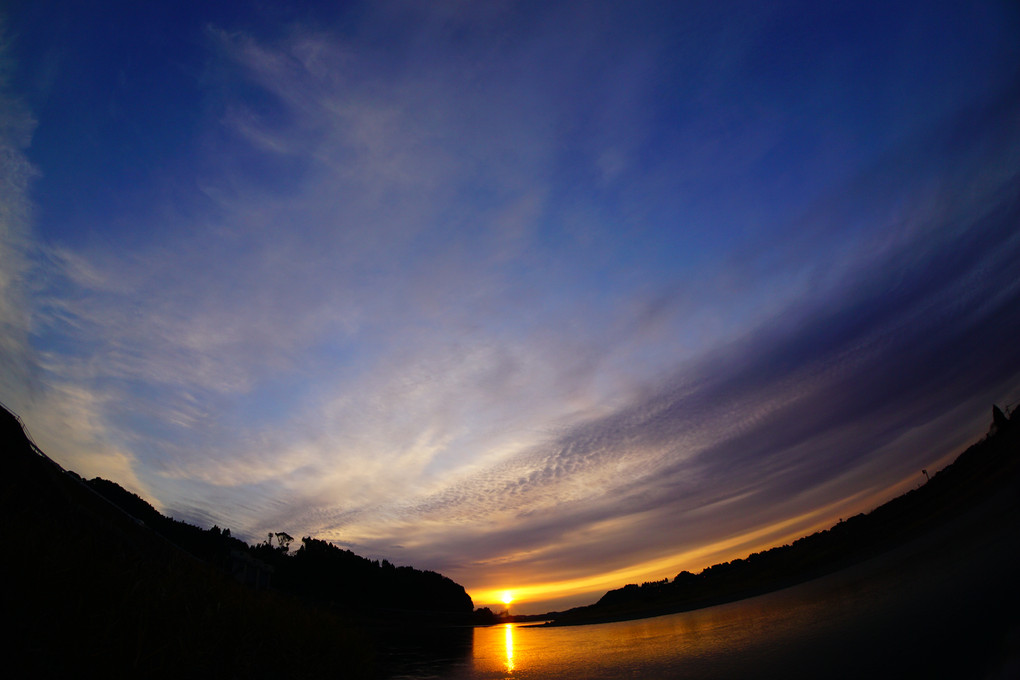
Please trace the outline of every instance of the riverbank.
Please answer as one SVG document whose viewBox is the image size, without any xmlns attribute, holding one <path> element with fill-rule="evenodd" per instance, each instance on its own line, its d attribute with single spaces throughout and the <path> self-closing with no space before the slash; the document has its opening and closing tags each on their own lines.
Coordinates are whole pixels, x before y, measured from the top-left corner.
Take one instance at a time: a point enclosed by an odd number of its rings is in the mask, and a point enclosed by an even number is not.
<svg viewBox="0 0 1020 680">
<path fill-rule="evenodd" d="M 999 411 L 993 433 L 973 445 L 920 488 L 892 500 L 865 515 L 858 516 L 788 545 L 708 568 L 697 575 L 682 571 L 674 580 L 628 586 L 608 593 L 595 604 L 531 618 L 553 620 L 547 626 L 581 625 L 630 620 L 701 609 L 753 597 L 816 579 L 892 553 L 911 552 L 930 542 L 948 546 L 982 536 L 991 541 L 1017 530 L 1015 499 L 1020 497 L 1020 429 L 1016 419 L 1006 420 Z M 962 543 L 955 548 L 965 550 Z M 964 525 L 962 533 L 955 530 Z"/>
</svg>

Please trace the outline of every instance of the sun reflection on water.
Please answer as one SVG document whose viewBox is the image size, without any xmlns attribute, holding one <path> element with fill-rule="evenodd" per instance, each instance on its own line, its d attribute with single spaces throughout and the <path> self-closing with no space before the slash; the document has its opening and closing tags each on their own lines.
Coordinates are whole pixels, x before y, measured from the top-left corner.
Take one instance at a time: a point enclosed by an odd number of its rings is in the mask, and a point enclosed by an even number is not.
<svg viewBox="0 0 1020 680">
<path fill-rule="evenodd" d="M 512 624 L 507 623 L 505 626 L 505 637 L 506 659 L 506 672 L 512 672 L 515 670 L 514 657 L 514 649 L 513 628 Z"/>
</svg>

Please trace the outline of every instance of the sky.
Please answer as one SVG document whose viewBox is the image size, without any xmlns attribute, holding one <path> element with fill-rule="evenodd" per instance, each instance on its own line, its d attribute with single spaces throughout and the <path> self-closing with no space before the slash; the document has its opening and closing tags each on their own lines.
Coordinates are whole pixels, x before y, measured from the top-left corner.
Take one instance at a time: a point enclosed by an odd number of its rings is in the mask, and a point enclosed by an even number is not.
<svg viewBox="0 0 1020 680">
<path fill-rule="evenodd" d="M 342 3 L 62 2 L 13 0 L 0 14 L 0 400 L 21 415 L 38 445 L 65 468 L 116 481 L 180 521 L 224 527 L 252 543 L 275 531 L 329 540 L 364 556 L 441 572 L 465 586 L 477 605 L 500 608 L 503 590 L 514 592 L 514 611 L 535 613 L 593 602 L 609 588 L 672 576 L 791 541 L 912 489 L 987 431 L 991 408 L 1020 402 L 1020 8 L 1014 2 L 346 2 Z"/>
</svg>

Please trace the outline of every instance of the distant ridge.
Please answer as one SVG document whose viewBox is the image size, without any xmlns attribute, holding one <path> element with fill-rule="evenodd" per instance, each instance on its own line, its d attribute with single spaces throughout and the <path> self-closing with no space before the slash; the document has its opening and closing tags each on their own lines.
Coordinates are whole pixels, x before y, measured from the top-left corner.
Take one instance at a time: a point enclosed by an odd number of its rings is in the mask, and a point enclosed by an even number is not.
<svg viewBox="0 0 1020 680">
<path fill-rule="evenodd" d="M 84 670 L 103 670 L 105 676 L 164 677 L 199 674 L 220 677 L 371 677 L 376 639 L 363 633 L 367 617 L 376 627 L 397 620 L 470 623 L 473 603 L 462 587 L 440 574 L 372 561 L 308 536 L 294 554 L 280 544 L 285 532 L 276 533 L 278 541 L 249 546 L 218 526 L 206 530 L 164 516 L 143 499 L 106 479 L 85 480 L 49 459 L 30 438 L 19 417 L 0 404 L 0 439 L 5 473 L 0 488 L 4 535 L 16 538 L 17 548 L 4 556 L 9 581 L 3 596 L 4 613 L 18 624 L 8 641 L 33 664 L 34 676 L 81 675 Z"/>
<path fill-rule="evenodd" d="M 634 619 L 692 610 L 738 600 L 791 586 L 844 568 L 889 550 L 924 533 L 933 531 L 995 497 L 1006 502 L 1012 513 L 993 516 L 1002 522 L 1002 526 L 987 526 L 988 531 L 1014 532 L 1020 492 L 1020 409 L 1014 409 L 1011 416 L 993 404 L 991 426 L 987 435 L 960 454 L 955 461 L 933 476 L 924 484 L 864 514 L 856 515 L 829 528 L 783 546 L 705 568 L 698 575 L 684 570 L 671 579 L 629 585 L 608 592 L 595 604 L 535 617 L 520 617 L 516 620 L 553 620 L 549 625 L 574 625 Z"/>
</svg>

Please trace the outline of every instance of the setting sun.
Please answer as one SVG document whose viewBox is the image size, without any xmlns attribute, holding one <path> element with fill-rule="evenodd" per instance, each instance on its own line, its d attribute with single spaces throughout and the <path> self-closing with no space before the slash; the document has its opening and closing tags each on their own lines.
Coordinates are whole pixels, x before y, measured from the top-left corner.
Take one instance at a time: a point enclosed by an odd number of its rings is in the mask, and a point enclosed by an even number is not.
<svg viewBox="0 0 1020 680">
<path fill-rule="evenodd" d="M 508 605 L 513 602 L 513 593 L 509 591 L 504 591 L 501 596 L 501 599 L 504 604 Z"/>
</svg>

